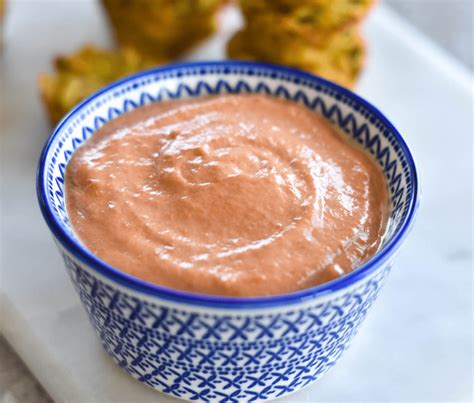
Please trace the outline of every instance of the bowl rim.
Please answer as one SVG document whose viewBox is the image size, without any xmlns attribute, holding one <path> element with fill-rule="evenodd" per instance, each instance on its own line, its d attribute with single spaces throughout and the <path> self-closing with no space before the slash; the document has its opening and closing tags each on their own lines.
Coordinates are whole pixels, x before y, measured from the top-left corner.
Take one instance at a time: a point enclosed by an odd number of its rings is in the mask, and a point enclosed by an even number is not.
<svg viewBox="0 0 474 403">
<path fill-rule="evenodd" d="M 357 282 L 379 268 L 393 255 L 407 235 L 413 224 L 420 202 L 418 175 L 413 157 L 405 141 L 399 132 L 385 116 L 373 105 L 351 91 L 323 78 L 298 69 L 268 63 L 244 61 L 223 60 L 217 61 L 182 62 L 144 70 L 118 80 L 100 89 L 75 106 L 57 125 L 48 139 L 43 149 L 38 163 L 36 183 L 37 197 L 43 217 L 54 236 L 70 254 L 106 278 L 136 292 L 144 293 L 149 296 L 189 305 L 219 308 L 259 308 L 288 305 L 327 295 L 345 288 Z M 90 104 L 94 99 L 118 86 L 141 77 L 186 68 L 204 68 L 213 66 L 226 67 L 249 67 L 270 69 L 277 73 L 284 73 L 328 87 L 370 110 L 386 127 L 394 136 L 408 163 L 409 176 L 412 181 L 412 192 L 407 213 L 403 223 L 392 236 L 388 243 L 366 262 L 351 272 L 329 282 L 309 288 L 290 293 L 269 296 L 251 297 L 234 297 L 203 294 L 172 289 L 145 281 L 114 268 L 94 255 L 63 229 L 53 213 L 48 203 L 45 180 L 46 160 L 54 140 L 63 127 L 80 111 Z"/>
</svg>

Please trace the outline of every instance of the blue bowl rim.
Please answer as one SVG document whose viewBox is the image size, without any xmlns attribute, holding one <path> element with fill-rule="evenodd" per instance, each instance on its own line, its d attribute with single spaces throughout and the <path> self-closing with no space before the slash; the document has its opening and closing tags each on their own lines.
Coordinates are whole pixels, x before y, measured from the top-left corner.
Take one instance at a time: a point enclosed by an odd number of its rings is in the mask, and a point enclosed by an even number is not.
<svg viewBox="0 0 474 403">
<path fill-rule="evenodd" d="M 37 196 L 42 214 L 52 233 L 65 249 L 76 258 L 108 279 L 134 291 L 143 293 L 150 296 L 188 305 L 235 309 L 283 306 L 298 303 L 335 292 L 352 285 L 382 266 L 397 250 L 413 225 L 420 199 L 418 177 L 413 157 L 406 143 L 399 132 L 383 114 L 373 105 L 351 91 L 325 79 L 298 69 L 267 63 L 243 61 L 225 60 L 218 61 L 182 62 L 145 70 L 126 77 L 107 85 L 84 100 L 72 109 L 60 122 L 56 127 L 43 148 L 37 170 Z M 328 87 L 344 95 L 372 112 L 394 135 L 408 162 L 409 171 L 412 182 L 412 195 L 407 214 L 402 224 L 386 245 L 369 260 L 353 271 L 335 280 L 313 287 L 290 293 L 271 296 L 253 297 L 232 297 L 194 293 L 173 289 L 147 282 L 114 268 L 91 253 L 62 228 L 50 208 L 47 201 L 46 184 L 44 178 L 46 159 L 54 139 L 69 120 L 98 96 L 129 81 L 152 74 L 156 74 L 184 68 L 204 68 L 213 66 L 226 67 L 250 67 L 270 69 L 277 73 L 284 73 Z"/>
</svg>

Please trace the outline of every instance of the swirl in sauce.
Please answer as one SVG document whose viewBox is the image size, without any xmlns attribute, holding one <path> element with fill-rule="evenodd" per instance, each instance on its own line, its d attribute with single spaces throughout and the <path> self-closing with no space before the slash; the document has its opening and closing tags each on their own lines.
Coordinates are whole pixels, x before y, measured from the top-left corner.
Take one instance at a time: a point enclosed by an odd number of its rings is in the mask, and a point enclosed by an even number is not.
<svg viewBox="0 0 474 403">
<path fill-rule="evenodd" d="M 292 292 L 332 280 L 356 268 L 373 255 L 380 245 L 388 217 L 388 195 L 383 175 L 373 159 L 356 146 L 347 142 L 320 117 L 301 105 L 261 95 L 230 95 L 182 101 L 168 101 L 139 108 L 107 123 L 76 151 L 68 165 L 66 175 L 67 209 L 74 229 L 85 246 L 97 256 L 118 269 L 150 282 L 177 289 L 201 293 L 234 296 L 261 296 Z"/>
</svg>

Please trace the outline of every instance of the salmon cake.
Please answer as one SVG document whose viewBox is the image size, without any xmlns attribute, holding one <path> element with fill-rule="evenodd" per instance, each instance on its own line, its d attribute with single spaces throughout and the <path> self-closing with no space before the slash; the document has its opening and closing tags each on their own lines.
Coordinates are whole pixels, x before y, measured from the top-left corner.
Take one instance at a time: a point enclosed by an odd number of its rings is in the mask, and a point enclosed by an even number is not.
<svg viewBox="0 0 474 403">
<path fill-rule="evenodd" d="M 255 15 L 262 14 L 273 14 L 285 19 L 289 23 L 302 29 L 305 27 L 317 27 L 321 30 L 336 30 L 340 28 L 360 21 L 368 12 L 375 2 L 375 0 L 240 0 L 240 6 L 247 20 L 252 19 Z"/>
<path fill-rule="evenodd" d="M 132 47 L 142 54 L 151 59 L 174 58 L 178 56 L 215 32 L 217 26 L 216 15 L 224 0 L 101 0 L 111 26 L 112 31 L 117 41 L 121 46 Z"/>
<path fill-rule="evenodd" d="M 133 73 L 139 70 L 154 66 L 156 62 L 145 59 L 132 49 L 123 49 L 112 51 L 98 48 L 92 45 L 86 45 L 76 52 L 71 54 L 58 56 L 54 62 L 55 72 L 51 74 L 44 73 L 39 76 L 39 87 L 42 98 L 47 110 L 51 123 L 55 124 L 74 106 L 89 95 L 103 86 L 122 77 Z"/>
<path fill-rule="evenodd" d="M 352 27 L 328 37 L 323 45 L 317 46 L 296 35 L 289 34 L 281 30 L 267 31 L 263 30 L 257 31 L 246 29 L 237 32 L 228 44 L 227 51 L 230 58 L 261 61 L 285 65 L 302 69 L 336 82 L 351 89 L 355 84 L 364 64 L 366 52 L 365 44 L 357 28 Z"/>
</svg>

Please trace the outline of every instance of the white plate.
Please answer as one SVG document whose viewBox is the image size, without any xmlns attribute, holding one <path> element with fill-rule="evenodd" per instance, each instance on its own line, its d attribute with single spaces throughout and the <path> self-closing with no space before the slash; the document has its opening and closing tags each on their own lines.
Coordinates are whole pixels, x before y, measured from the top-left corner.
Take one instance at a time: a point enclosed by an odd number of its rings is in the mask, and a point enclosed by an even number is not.
<svg viewBox="0 0 474 403">
<path fill-rule="evenodd" d="M 471 226 L 472 212 L 472 89 L 468 73 L 403 21 L 380 6 L 367 21 L 366 29 L 370 50 L 369 62 L 358 91 L 381 109 L 398 127 L 413 150 L 419 167 L 423 197 L 419 218 L 380 297 L 351 348 L 334 369 L 313 386 L 285 399 L 289 402 L 337 401 L 472 400 L 472 230 Z M 11 1 L 6 27 L 1 96 L 3 156 L 2 201 L 1 331 L 56 401 L 97 401 L 170 402 L 175 400 L 148 389 L 125 374 L 103 352 L 67 275 L 37 206 L 34 179 L 37 160 L 49 130 L 36 90 L 36 77 L 39 72 L 48 70 L 52 55 L 72 50 L 87 41 L 107 45 L 108 38 L 97 3 L 88 2 Z M 225 40 L 239 24 L 238 16 L 232 8 L 225 16 L 222 32 L 191 55 L 196 59 L 222 59 Z"/>
</svg>

